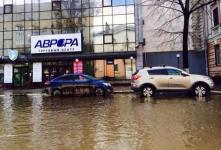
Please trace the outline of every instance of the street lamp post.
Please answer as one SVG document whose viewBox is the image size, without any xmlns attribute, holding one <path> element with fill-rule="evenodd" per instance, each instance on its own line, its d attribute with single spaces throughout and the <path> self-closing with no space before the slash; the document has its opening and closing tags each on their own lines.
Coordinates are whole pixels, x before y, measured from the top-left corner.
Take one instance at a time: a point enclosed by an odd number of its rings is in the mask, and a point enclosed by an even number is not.
<svg viewBox="0 0 221 150">
<path fill-rule="evenodd" d="M 179 69 L 180 67 L 179 63 L 180 64 L 179 62 L 180 54 L 176 54 L 177 60 L 177 65 Z"/>
<path fill-rule="evenodd" d="M 79 59 L 75 59 L 76 65 L 76 71 L 77 69 L 76 73 L 78 73 L 78 65 Z"/>
<path fill-rule="evenodd" d="M 133 65 L 132 67 L 133 59 L 134 59 L 132 55 L 130 58 L 131 62 L 131 75 L 132 77 L 133 69 Z"/>
</svg>

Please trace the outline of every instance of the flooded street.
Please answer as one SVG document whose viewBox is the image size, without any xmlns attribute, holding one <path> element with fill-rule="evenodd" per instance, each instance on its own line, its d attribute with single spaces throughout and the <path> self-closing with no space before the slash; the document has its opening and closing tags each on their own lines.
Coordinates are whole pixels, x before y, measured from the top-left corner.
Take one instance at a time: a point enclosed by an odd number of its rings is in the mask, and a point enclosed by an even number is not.
<svg viewBox="0 0 221 150">
<path fill-rule="evenodd" d="M 221 95 L 212 95 L 206 99 L 167 97 L 162 97 L 151 99 L 144 99 L 132 94 L 116 94 L 111 97 L 102 98 L 100 97 L 77 97 L 53 98 L 44 96 L 40 94 L 25 96 L 13 96 L 7 95 L 0 97 L 0 150 L 7 150 L 70 150 L 74 149 L 79 150 L 168 150 L 221 150 Z"/>
</svg>

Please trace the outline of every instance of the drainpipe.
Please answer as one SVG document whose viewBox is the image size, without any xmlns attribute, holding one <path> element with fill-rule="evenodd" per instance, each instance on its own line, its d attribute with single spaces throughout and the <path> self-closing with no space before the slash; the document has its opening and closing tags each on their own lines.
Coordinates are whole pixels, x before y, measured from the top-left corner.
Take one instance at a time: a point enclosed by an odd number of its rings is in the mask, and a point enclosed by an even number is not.
<svg viewBox="0 0 221 150">
<path fill-rule="evenodd" d="M 207 6 L 203 7 L 202 10 L 203 14 L 202 12 L 203 17 L 202 15 L 203 19 L 203 44 L 205 55 L 206 70 L 206 75 L 209 75 L 208 68 L 208 48 L 207 44 L 208 40 L 207 41 L 208 37 L 208 21 L 206 13 L 207 13 Z"/>
<path fill-rule="evenodd" d="M 143 67 L 143 44 L 142 46 L 143 40 L 143 27 L 142 10 L 142 0 L 135 0 L 135 18 L 136 30 L 135 28 L 136 32 L 136 42 L 135 49 L 137 53 L 136 65 L 137 69 L 142 69 Z"/>
</svg>

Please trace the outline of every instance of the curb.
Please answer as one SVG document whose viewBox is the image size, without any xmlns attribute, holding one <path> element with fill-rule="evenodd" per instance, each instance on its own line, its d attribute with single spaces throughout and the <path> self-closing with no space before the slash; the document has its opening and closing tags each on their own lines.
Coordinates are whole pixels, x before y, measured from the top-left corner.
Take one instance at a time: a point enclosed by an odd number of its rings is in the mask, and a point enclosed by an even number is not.
<svg viewBox="0 0 221 150">
<path fill-rule="evenodd" d="M 119 94 L 123 93 L 127 94 L 131 93 L 135 93 L 131 90 L 125 90 L 123 91 L 114 91 L 113 93 Z"/>
<path fill-rule="evenodd" d="M 44 95 L 44 93 L 33 93 L 27 92 L 29 93 L 17 93 L 7 95 L 9 96 L 31 96 L 36 95 L 34 96 L 39 95 Z M 135 93 L 131 90 L 122 90 L 118 91 L 114 91 L 113 94 L 128 94 Z M 213 90 L 210 92 L 213 94 L 220 94 L 221 96 L 221 91 L 217 91 Z M 5 94 L 1 93 L 0 96 L 1 97 L 5 96 Z"/>
<path fill-rule="evenodd" d="M 221 94 L 221 91 L 218 91 L 212 90 L 211 93 L 216 94 Z"/>
</svg>

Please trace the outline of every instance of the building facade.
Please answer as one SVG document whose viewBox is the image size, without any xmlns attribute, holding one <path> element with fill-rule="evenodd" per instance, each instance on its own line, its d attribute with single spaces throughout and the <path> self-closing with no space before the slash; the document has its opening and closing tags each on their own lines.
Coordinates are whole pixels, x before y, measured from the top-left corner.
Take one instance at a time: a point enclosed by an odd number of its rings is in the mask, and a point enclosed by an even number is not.
<svg viewBox="0 0 221 150">
<path fill-rule="evenodd" d="M 158 2 L 160 6 L 162 1 L 154 0 L 142 0 L 143 32 L 143 54 L 144 66 L 148 66 L 167 65 L 182 68 L 183 63 L 182 60 L 182 43 L 183 19 L 183 15 L 179 12 L 168 8 L 172 7 L 173 1 L 169 1 L 162 7 L 158 6 Z M 189 69 L 190 73 L 206 74 L 206 47 L 205 43 L 206 39 L 204 35 L 204 27 L 202 13 L 203 9 L 199 9 L 199 10 L 193 13 L 190 18 L 189 29 L 190 32 L 188 45 L 189 47 Z M 176 9 L 180 9 L 181 6 L 175 5 Z M 194 0 L 190 2 L 192 4 L 198 1 Z"/>
<path fill-rule="evenodd" d="M 130 79 L 132 72 L 136 70 L 136 52 L 135 47 L 136 43 L 135 20 L 135 5 L 133 0 L 0 0 L 0 73 L 1 81 L 6 86 L 12 86 L 16 87 L 38 85 L 42 85 L 42 83 L 55 77 L 67 73 L 86 73 L 94 76 L 98 78 L 102 78 L 116 80 L 121 80 Z M 61 39 L 67 35 L 73 33 L 81 35 L 79 43 L 82 43 L 80 51 L 76 51 L 72 52 L 68 51 L 57 52 L 53 51 L 44 51 L 37 53 L 32 53 L 32 37 L 37 37 L 40 39 L 46 36 L 55 35 Z"/>
<path fill-rule="evenodd" d="M 205 20 L 207 24 L 207 29 L 208 29 L 207 33 L 208 37 L 208 67 L 209 75 L 213 77 L 219 79 L 217 78 L 221 79 L 221 49 L 220 51 L 221 43 L 221 26 L 220 28 L 221 23 L 220 22 L 221 18 L 221 14 L 220 10 L 221 6 L 221 1 L 219 0 L 217 2 L 207 6 L 207 12 L 206 10 Z"/>
</svg>

